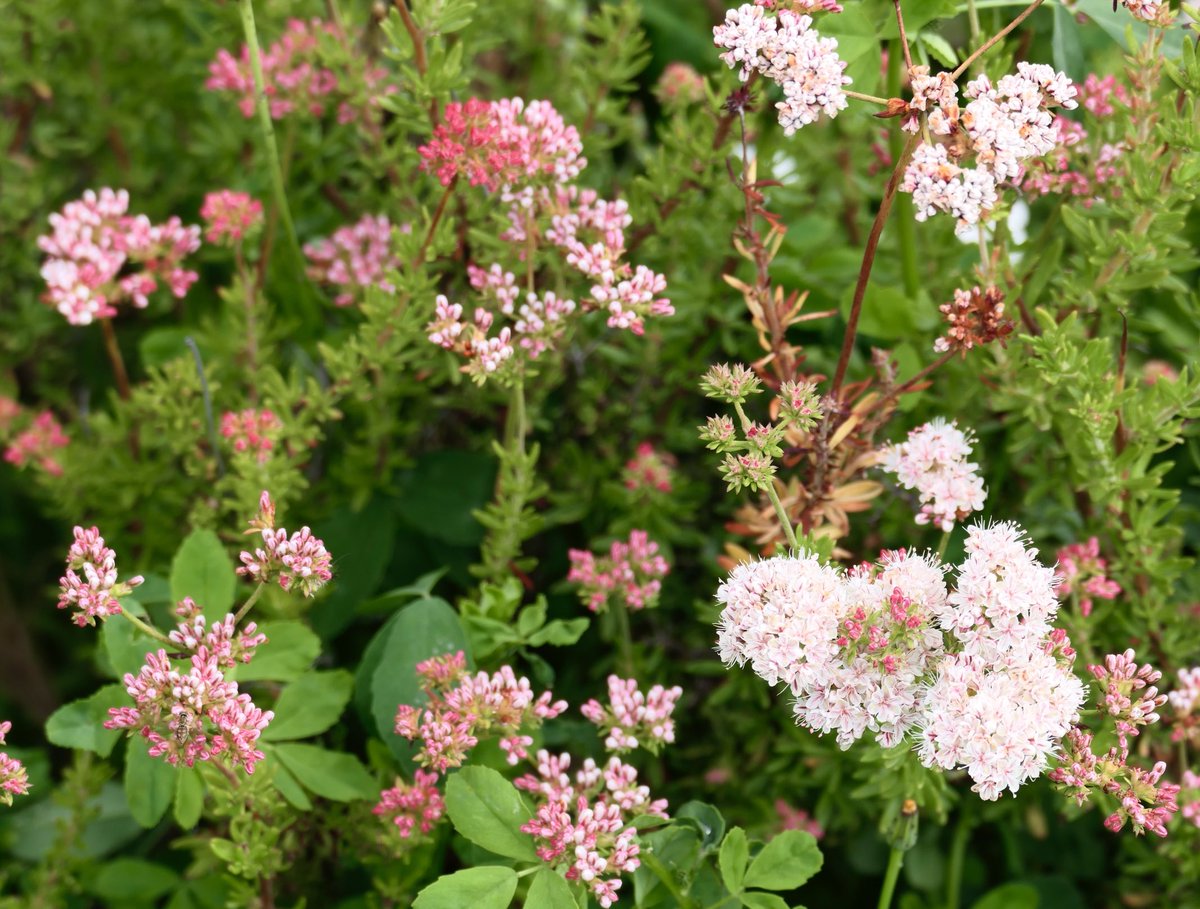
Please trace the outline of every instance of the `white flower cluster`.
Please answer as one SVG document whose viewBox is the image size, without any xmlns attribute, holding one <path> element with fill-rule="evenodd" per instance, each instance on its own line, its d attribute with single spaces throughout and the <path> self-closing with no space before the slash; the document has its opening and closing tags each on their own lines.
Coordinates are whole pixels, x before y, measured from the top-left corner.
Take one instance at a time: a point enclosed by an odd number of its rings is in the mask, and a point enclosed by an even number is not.
<svg viewBox="0 0 1200 909">
<path fill-rule="evenodd" d="M 714 44 L 727 50 L 719 56 L 730 68 L 739 68 L 740 80 L 745 81 L 756 71 L 782 87 L 785 100 L 776 104 L 785 134 L 790 135 L 800 128 L 816 121 L 821 113 L 834 118 L 848 103 L 842 87 L 852 81 L 844 72 L 847 64 L 837 55 L 837 39 L 822 36 L 811 27 L 812 17 L 784 9 L 775 16 L 767 15 L 763 7 L 747 3 L 727 11 L 725 22 L 714 28 Z"/>
<path fill-rule="evenodd" d="M 718 651 L 726 665 L 750 665 L 768 684 L 786 683 L 795 697 L 797 722 L 819 733 L 833 732 L 844 749 L 870 730 L 882 747 L 891 747 L 909 735 L 917 740 L 920 759 L 928 766 L 966 768 L 980 797 L 991 800 L 1041 774 L 1084 701 L 1085 689 L 1070 671 L 1070 649 L 1049 623 L 1057 611 L 1054 571 L 1039 564 L 1017 524 L 970 527 L 966 559 L 959 568 L 956 588 L 948 591 L 942 565 L 930 556 L 886 552 L 878 564 L 843 572 L 806 553 L 739 565 L 721 586 L 716 597 L 724 606 L 718 626 Z"/>
<path fill-rule="evenodd" d="M 955 422 L 937 418 L 911 431 L 906 440 L 883 450 L 883 470 L 895 474 L 903 488 L 916 490 L 920 496 L 921 510 L 915 517 L 918 524 L 933 524 L 948 533 L 955 524 L 983 507 L 986 494 L 976 463 L 970 461 L 973 438 L 959 429 Z"/>
</svg>

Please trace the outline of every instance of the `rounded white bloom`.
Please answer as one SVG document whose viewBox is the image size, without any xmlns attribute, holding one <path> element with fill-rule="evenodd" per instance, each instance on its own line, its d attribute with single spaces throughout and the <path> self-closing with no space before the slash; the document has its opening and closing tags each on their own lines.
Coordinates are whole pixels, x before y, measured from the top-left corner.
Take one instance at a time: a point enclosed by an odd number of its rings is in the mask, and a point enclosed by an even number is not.
<svg viewBox="0 0 1200 909">
<path fill-rule="evenodd" d="M 883 449 L 883 470 L 895 474 L 903 488 L 917 490 L 922 508 L 915 518 L 918 524 L 932 523 L 947 533 L 959 521 L 982 508 L 986 497 L 982 479 L 978 474 L 978 464 L 970 461 L 973 437 L 959 430 L 955 422 L 937 418 L 911 431 L 905 441 Z"/>
</svg>

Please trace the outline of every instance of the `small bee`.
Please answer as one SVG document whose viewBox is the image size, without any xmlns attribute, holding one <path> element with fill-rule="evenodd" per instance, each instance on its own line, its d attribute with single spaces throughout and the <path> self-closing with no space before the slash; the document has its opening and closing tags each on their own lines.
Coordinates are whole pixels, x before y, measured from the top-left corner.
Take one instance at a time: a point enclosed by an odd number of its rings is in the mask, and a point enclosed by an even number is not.
<svg viewBox="0 0 1200 909">
<path fill-rule="evenodd" d="M 175 740 L 178 745 L 183 745 L 190 739 L 195 719 L 194 715 L 188 710 L 184 709 L 177 715 L 174 736 Z"/>
</svg>

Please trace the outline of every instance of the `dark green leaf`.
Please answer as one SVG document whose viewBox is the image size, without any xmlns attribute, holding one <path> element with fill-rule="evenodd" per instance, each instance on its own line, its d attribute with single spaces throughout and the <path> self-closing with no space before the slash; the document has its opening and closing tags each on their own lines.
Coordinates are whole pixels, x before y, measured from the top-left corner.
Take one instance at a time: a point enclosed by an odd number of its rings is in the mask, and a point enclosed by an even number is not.
<svg viewBox="0 0 1200 909">
<path fill-rule="evenodd" d="M 722 843 L 719 855 L 719 866 L 722 879 L 726 887 L 733 893 L 739 892 L 742 888 L 749 856 L 749 848 L 746 834 L 742 828 L 736 827 L 729 830 Z"/>
<path fill-rule="evenodd" d="M 752 909 L 788 909 L 788 904 L 783 898 L 775 894 L 758 891 L 752 891 L 741 894 L 742 906 Z"/>
<path fill-rule="evenodd" d="M 132 817 L 144 828 L 154 828 L 163 817 L 170 806 L 175 792 L 177 770 L 161 757 L 151 757 L 148 750 L 150 745 L 141 737 L 134 737 L 127 748 L 124 780 L 127 800 Z"/>
<path fill-rule="evenodd" d="M 346 669 L 308 673 L 284 688 L 273 708 L 275 717 L 260 736 L 265 741 L 279 741 L 305 738 L 320 734 L 337 722 L 350 698 L 353 685 L 353 677 Z"/>
<path fill-rule="evenodd" d="M 413 905 L 413 909 L 504 909 L 509 905 L 516 890 L 518 879 L 516 872 L 510 868 L 499 866 L 484 866 L 462 870 L 440 878 L 419 893 Z"/>
<path fill-rule="evenodd" d="M 132 902 L 146 902 L 156 900 L 175 888 L 180 881 L 179 875 L 169 868 L 136 858 L 117 858 L 105 864 L 92 881 L 89 889 L 94 895 L 119 905 L 126 905 Z"/>
<path fill-rule="evenodd" d="M 172 598 L 177 601 L 190 597 L 199 605 L 210 621 L 224 617 L 234 604 L 236 585 L 236 576 L 233 564 L 218 536 L 212 530 L 200 528 L 193 531 L 183 542 L 172 561 L 170 580 Z"/>
<path fill-rule="evenodd" d="M 204 785 L 199 773 L 195 768 L 180 767 L 177 772 L 176 787 L 174 803 L 174 817 L 181 828 L 186 831 L 191 830 L 198 823 L 202 813 L 204 797 Z"/>
<path fill-rule="evenodd" d="M 515 787 L 499 773 L 491 768 L 473 766 L 463 768 L 449 778 L 446 785 L 445 799 L 447 812 L 457 831 L 470 841 L 495 854 L 518 860 L 534 862 L 538 859 L 531 836 L 519 828 L 531 818 L 532 812 Z"/>
<path fill-rule="evenodd" d="M 1010 883 L 991 890 L 972 905 L 971 909 L 1038 909 L 1039 901 L 1037 891 L 1029 885 L 1016 883 Z"/>
<path fill-rule="evenodd" d="M 378 795 L 379 787 L 375 780 L 357 758 L 350 754 L 332 751 L 308 744 L 288 743 L 272 746 L 279 760 L 303 786 L 316 795 L 335 801 L 351 801 L 359 799 L 375 799 Z"/>
<path fill-rule="evenodd" d="M 566 880 L 557 872 L 549 868 L 544 868 L 535 875 L 524 904 L 524 909 L 564 909 L 575 905 L 574 897 Z"/>
<path fill-rule="evenodd" d="M 812 834 L 804 831 L 791 830 L 782 832 L 769 841 L 750 864 L 745 879 L 745 886 L 776 890 L 789 890 L 801 886 L 819 871 L 823 863 L 823 857 Z"/>
<path fill-rule="evenodd" d="M 231 673 L 233 678 L 240 682 L 255 680 L 292 681 L 302 676 L 319 654 L 321 649 L 320 639 L 300 621 L 265 621 L 259 625 L 259 631 L 267 636 L 267 642 L 260 646 L 249 664 L 239 664 Z"/>
<path fill-rule="evenodd" d="M 706 852 L 718 846 L 725 834 L 725 821 L 719 810 L 713 806 L 699 801 L 689 801 L 674 812 L 674 816 L 677 821 L 685 821 L 691 823 L 700 832 L 702 848 Z"/>
<path fill-rule="evenodd" d="M 107 730 L 101 726 L 109 717 L 109 708 L 131 705 L 131 699 L 122 686 L 113 684 L 102 687 L 87 698 L 69 703 L 55 711 L 47 720 L 45 730 L 47 739 L 53 744 L 66 748 L 76 748 L 95 752 L 102 757 L 107 757 L 124 731 L 119 729 Z"/>
</svg>

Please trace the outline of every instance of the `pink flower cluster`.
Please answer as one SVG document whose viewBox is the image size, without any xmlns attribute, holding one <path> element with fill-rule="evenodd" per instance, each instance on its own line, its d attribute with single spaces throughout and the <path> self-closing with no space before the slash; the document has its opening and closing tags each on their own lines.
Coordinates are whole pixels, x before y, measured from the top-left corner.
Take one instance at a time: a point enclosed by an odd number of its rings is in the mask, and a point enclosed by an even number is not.
<svg viewBox="0 0 1200 909">
<path fill-rule="evenodd" d="M 363 114 L 350 100 L 354 93 L 353 79 L 344 77 L 340 80 L 335 72 L 322 65 L 321 46 L 323 41 L 342 41 L 341 33 L 334 24 L 314 18 L 306 22 L 300 19 L 290 19 L 281 38 L 263 50 L 261 57 L 265 93 L 271 117 L 277 120 L 296 112 L 321 117 L 332 102 L 338 101 L 337 120 L 342 124 L 354 122 Z M 204 86 L 210 90 L 231 92 L 239 96 L 238 105 L 244 116 L 251 119 L 256 109 L 255 82 L 248 48 L 243 45 L 237 58 L 223 48 L 208 65 L 210 75 Z M 368 66 L 358 73 L 370 107 L 376 107 L 384 95 L 396 92 L 396 86 L 388 84 L 386 68 Z"/>
<path fill-rule="evenodd" d="M 1182 803 L 1180 814 L 1195 826 L 1200 828 L 1200 775 L 1189 770 L 1185 770 L 1182 777 L 1181 791 L 1178 798 Z"/>
<path fill-rule="evenodd" d="M 247 194 L 227 189 L 207 193 L 199 213 L 205 224 L 205 239 L 208 243 L 235 246 L 262 225 L 262 204 Z"/>
<path fill-rule="evenodd" d="M 128 595 L 144 581 L 140 575 L 122 582 L 118 581 L 114 550 L 107 547 L 96 526 L 86 530 L 77 525 L 74 529 L 74 540 L 68 551 L 66 573 L 60 580 L 59 609 L 73 609 L 72 621 L 79 626 L 95 625 L 97 618 L 102 619 L 121 613 L 119 598 Z"/>
<path fill-rule="evenodd" d="M 534 740 L 525 731 L 561 714 L 567 706 L 565 701 L 555 701 L 549 691 L 535 697 L 527 678 L 518 678 L 508 665 L 491 675 L 484 672 L 471 675 L 466 672 L 464 654 L 460 652 L 427 660 L 416 667 L 423 680 L 422 687 L 428 698 L 426 706 L 400 705 L 397 710 L 395 732 L 410 741 L 420 740 L 422 746 L 416 761 L 438 773 L 460 766 L 484 734 L 500 734 L 499 744 L 512 766 L 527 755 L 527 748 Z"/>
<path fill-rule="evenodd" d="M 537 753 L 537 774 L 527 774 L 515 781 L 516 786 L 539 796 L 542 800 L 534 817 L 521 828 L 538 840 L 537 855 L 549 865 L 566 865 L 565 878 L 584 882 L 602 908 L 607 909 L 618 901 L 621 885 L 620 874 L 634 872 L 641 864 L 636 829 L 629 824 L 636 815 L 647 814 L 665 817 L 666 800 L 651 800 L 648 787 L 637 782 L 637 770 L 613 755 L 602 769 L 589 757 L 572 778 L 568 773 L 571 759 L 569 754 L 552 755 L 543 749 Z"/>
<path fill-rule="evenodd" d="M 259 463 L 265 463 L 276 443 L 282 425 L 277 416 L 270 410 L 245 409 L 239 412 L 227 411 L 222 415 L 220 431 L 222 436 L 231 442 L 235 452 L 240 453 L 250 452 L 255 454 Z"/>
<path fill-rule="evenodd" d="M 1122 591 L 1120 585 L 1106 576 L 1107 561 L 1100 557 L 1098 539 L 1094 536 L 1084 543 L 1071 544 L 1059 550 L 1057 556 L 1059 564 L 1058 571 L 1062 581 L 1059 591 L 1061 595 L 1079 594 L 1079 612 L 1084 617 L 1090 616 L 1093 608 L 1093 597 L 1113 601 Z"/>
<path fill-rule="evenodd" d="M 1052 570 L 1040 565 L 1016 524 L 969 528 L 965 560 L 958 568 L 956 589 L 947 590 L 941 565 L 930 557 L 887 552 L 875 566 L 860 566 L 846 574 L 806 553 L 739 565 L 716 592 L 723 606 L 718 631 L 718 652 L 727 665 L 748 663 L 768 684 L 787 683 L 795 697 L 798 722 L 819 733 L 836 732 L 840 746 L 847 747 L 869 730 L 885 748 L 913 734 L 923 763 L 945 769 L 965 767 L 982 799 L 993 799 L 1042 773 L 1050 756 L 1076 717 L 1085 693 L 1070 669 L 1071 651 L 1062 633 L 1049 625 L 1057 609 Z"/>
<path fill-rule="evenodd" d="M 1159 693 L 1153 684 L 1161 679 L 1161 673 L 1148 664 L 1137 666 L 1133 649 L 1127 649 L 1123 654 L 1107 654 L 1104 665 L 1090 665 L 1088 669 L 1096 679 L 1104 684 L 1103 709 L 1114 721 L 1119 743 L 1122 748 L 1128 747 L 1128 739 L 1139 734 L 1138 727 L 1158 722 L 1160 718 L 1157 710 L 1167 702 L 1169 696 Z"/>
<path fill-rule="evenodd" d="M 134 700 L 135 707 L 110 708 L 104 728 L 137 730 L 150 744 L 149 755 L 163 758 L 170 764 L 192 766 L 198 761 L 219 760 L 231 767 L 241 766 L 250 774 L 264 755 L 255 744 L 275 714 L 256 708 L 248 694 L 240 692 L 236 682 L 225 678 L 223 670 L 250 659 L 255 649 L 267 639 L 250 623 L 238 633 L 232 613 L 208 630 L 194 603 L 185 599 L 177 610 L 183 620 L 169 638 L 190 664 L 186 670 L 177 669 L 171 659 L 179 657 L 163 649 L 147 654 L 145 663 L 138 674 L 127 673 L 123 679 L 127 691 Z"/>
<path fill-rule="evenodd" d="M 1171 736 L 1173 741 L 1186 741 L 1200 746 L 1200 666 L 1178 670 L 1178 684 L 1167 696 L 1173 711 Z"/>
<path fill-rule="evenodd" d="M 768 16 L 761 5 L 743 4 L 739 8 L 728 10 L 723 24 L 713 28 L 714 44 L 727 50 L 719 56 L 731 68 L 739 69 L 739 77 L 744 83 L 755 71 L 783 88 L 784 100 L 776 104 L 780 123 L 789 136 L 802 127 L 816 121 L 822 113 L 832 118 L 848 105 L 843 87 L 852 81 L 845 73 L 846 63 L 837 54 L 837 39 L 822 36 L 811 27 L 812 17 L 783 8 L 774 16 Z"/>
<path fill-rule="evenodd" d="M 48 255 L 40 271 L 48 287 L 44 299 L 74 325 L 86 325 L 98 318 L 111 318 L 117 314 L 116 305 L 128 301 L 138 309 L 148 306 L 148 296 L 164 281 L 176 297 L 183 298 L 198 275 L 182 266 L 183 259 L 200 247 L 200 228 L 183 225 L 177 216 L 155 226 L 145 215 L 128 215 L 129 193 L 106 188 L 97 193 L 88 189 L 80 200 L 69 202 L 61 212 L 50 215 L 51 232 L 38 238 L 39 248 Z"/>
<path fill-rule="evenodd" d="M 69 439 L 52 413 L 48 410 L 39 413 L 11 438 L 4 452 L 4 460 L 19 468 L 32 464 L 53 476 L 62 476 L 63 470 L 55 455 L 55 451 L 69 445 Z M 18 403 L 0 395 L 0 440 L 6 439 L 24 415 Z"/>
<path fill-rule="evenodd" d="M 634 530 L 627 541 L 613 541 L 607 555 L 598 557 L 588 550 L 569 549 L 571 565 L 567 580 L 580 585 L 580 596 L 589 609 L 595 612 L 603 612 L 615 602 L 623 608 L 637 610 L 655 606 L 661 589 L 661 579 L 669 573 L 670 567 L 665 558 L 659 554 L 658 544 L 650 539 L 646 531 Z"/>
<path fill-rule="evenodd" d="M 905 441 L 885 448 L 882 453 L 884 470 L 895 475 L 903 488 L 917 490 L 922 508 L 915 518 L 918 524 L 932 524 L 947 532 L 973 512 L 982 509 L 986 496 L 977 464 L 971 461 L 973 437 L 957 428 L 956 422 L 938 418 L 911 431 Z"/>
<path fill-rule="evenodd" d="M 344 226 L 335 231 L 332 236 L 305 245 L 304 252 L 309 261 L 307 271 L 312 280 L 342 289 L 335 298 L 335 304 L 344 307 L 353 304 L 367 287 L 376 287 L 388 293 L 395 293 L 395 287 L 387 278 L 388 272 L 400 266 L 399 260 L 392 250 L 392 224 L 385 215 L 365 215 L 355 224 Z M 405 224 L 400 227 L 401 232 L 409 233 L 412 226 Z"/>
<path fill-rule="evenodd" d="M 430 833 L 444 813 L 445 807 L 444 799 L 436 785 L 439 778 L 437 773 L 416 769 L 412 784 L 397 778 L 395 787 L 381 792 L 379 802 L 373 809 L 373 813 L 393 821 L 401 840 L 409 840 L 417 830 L 422 835 Z"/>
<path fill-rule="evenodd" d="M 656 754 L 663 745 L 675 742 L 675 726 L 672 716 L 676 704 L 683 691 L 678 685 L 668 689 L 656 684 L 646 693 L 639 691 L 637 679 L 624 679 L 612 674 L 607 679 L 608 695 L 607 705 L 592 698 L 581 707 L 581 711 L 587 719 L 598 726 L 605 735 L 604 746 L 609 752 L 624 753 L 642 746 Z"/>
<path fill-rule="evenodd" d="M 671 491 L 674 460 L 673 455 L 657 450 L 651 442 L 641 442 L 637 447 L 635 454 L 625 465 L 622 475 L 624 486 L 632 492 L 657 492 L 666 493 Z"/>
<path fill-rule="evenodd" d="M 811 817 L 807 810 L 794 808 L 782 799 L 777 799 L 773 805 L 779 818 L 781 831 L 794 830 L 801 830 L 809 833 L 818 840 L 824 837 L 824 830 L 821 824 Z"/>
<path fill-rule="evenodd" d="M 21 762 L 4 752 L 0 752 L 0 802 L 12 806 L 14 795 L 23 795 L 28 793 L 29 786 L 27 772 Z M 9 721 L 0 722 L 0 745 L 4 745 L 6 736 L 12 727 Z"/>
<path fill-rule="evenodd" d="M 239 555 L 242 563 L 237 572 L 259 583 L 269 583 L 276 579 L 283 590 L 288 591 L 295 587 L 304 597 L 311 597 L 332 578 L 332 558 L 321 540 L 315 537 L 307 526 L 289 536 L 285 528 L 274 528 L 274 505 L 267 491 L 263 491 L 260 497 L 260 510 L 247 532 L 261 534 L 263 545 L 252 552 L 244 551 Z"/>
<path fill-rule="evenodd" d="M 1162 0 L 1121 0 L 1123 6 L 1136 18 L 1145 22 L 1163 24 L 1161 20 L 1170 18 L 1168 5 Z"/>
<path fill-rule="evenodd" d="M 516 184 L 529 185 L 541 178 L 548 178 L 554 184 L 575 179 L 587 164 L 582 152 L 582 143 L 576 128 L 568 125 L 549 102 L 537 100 L 529 102 L 516 98 L 490 102 L 472 98 L 465 102 L 452 102 L 446 105 L 443 120 L 436 128 L 430 142 L 419 148 L 422 169 L 435 173 L 442 186 L 449 186 L 461 173 L 472 186 L 479 185 L 490 191 Z"/>
<path fill-rule="evenodd" d="M 1047 154 L 1055 148 L 1058 138 L 1050 108 L 1057 106 L 1067 109 L 1076 107 L 1076 89 L 1069 79 L 1046 65 L 1019 62 L 1016 73 L 1003 76 L 994 86 L 986 75 L 969 82 L 963 94 L 970 100 L 960 111 L 956 87 L 944 73 L 932 78 L 924 68 L 913 73 L 913 97 L 901 126 L 915 133 L 924 125 L 928 128 L 927 139 L 916 148 L 899 188 L 912 194 L 917 218 L 920 222 L 940 211 L 955 216 L 960 234 L 980 222 L 996 204 L 1000 184 L 1021 179 L 1023 161 Z M 930 135 L 946 138 L 946 143 L 932 144 Z M 969 157 L 975 166 L 966 165 Z"/>
</svg>

